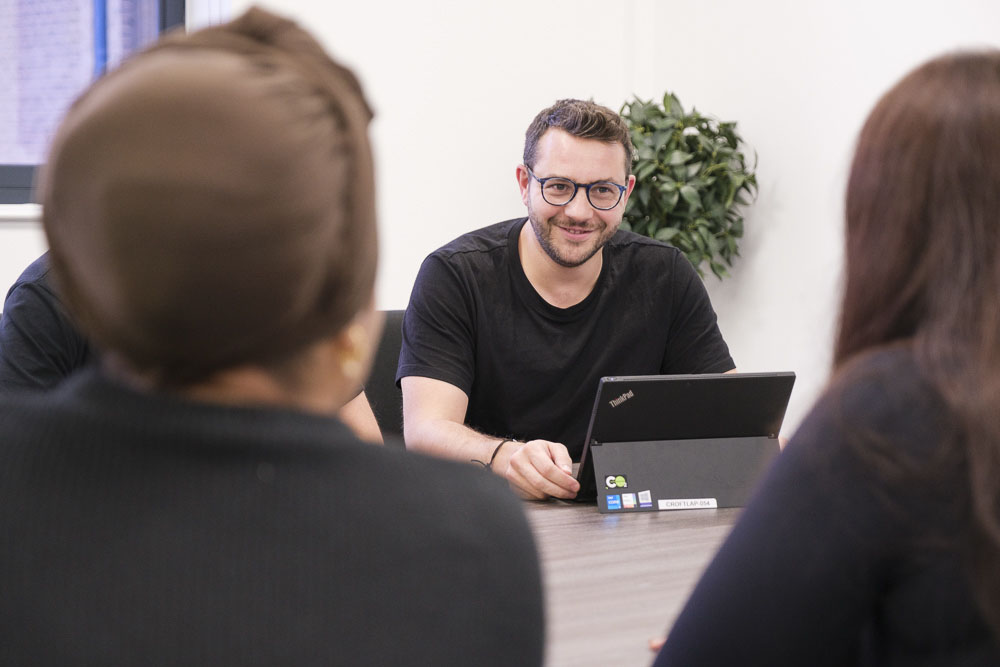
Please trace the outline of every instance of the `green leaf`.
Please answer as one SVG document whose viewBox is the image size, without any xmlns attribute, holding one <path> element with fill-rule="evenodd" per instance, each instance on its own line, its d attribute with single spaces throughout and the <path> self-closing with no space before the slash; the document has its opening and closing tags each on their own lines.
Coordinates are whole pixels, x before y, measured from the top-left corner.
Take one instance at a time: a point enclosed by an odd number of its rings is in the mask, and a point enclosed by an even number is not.
<svg viewBox="0 0 1000 667">
<path fill-rule="evenodd" d="M 684 113 L 683 108 L 678 98 L 673 93 L 668 92 L 664 94 L 663 101 L 663 107 L 668 114 L 682 116 Z"/>
<path fill-rule="evenodd" d="M 730 276 L 725 266 L 720 263 L 714 261 L 710 261 L 710 268 L 717 278 L 722 279 Z"/>
<path fill-rule="evenodd" d="M 656 157 L 656 149 L 651 145 L 644 143 L 637 145 L 636 150 L 637 159 L 645 161 L 655 161 Z"/>
<path fill-rule="evenodd" d="M 658 151 L 665 148 L 669 148 L 672 143 L 672 139 L 674 132 L 669 123 L 667 123 L 664 128 L 662 128 L 652 134 L 650 138 L 650 142 Z"/>
<path fill-rule="evenodd" d="M 666 163 L 672 166 L 684 165 L 692 156 L 692 154 L 679 150 L 673 150 L 667 158 Z"/>
<path fill-rule="evenodd" d="M 679 189 L 675 189 L 663 200 L 666 210 L 671 210 L 675 207 L 679 200 L 680 193 Z"/>
<path fill-rule="evenodd" d="M 655 161 L 647 161 L 641 160 L 636 164 L 638 165 L 635 171 L 636 180 L 642 182 L 643 182 L 655 173 L 657 169 L 657 165 Z"/>
<path fill-rule="evenodd" d="M 665 242 L 670 242 L 679 232 L 678 228 L 670 227 L 665 227 L 658 230 L 655 234 L 654 239 Z"/>
<path fill-rule="evenodd" d="M 646 116 L 646 106 L 636 97 L 636 101 L 628 105 L 627 116 L 634 124 L 640 125 L 644 124 Z"/>
<path fill-rule="evenodd" d="M 649 203 L 650 195 L 650 190 L 645 188 L 639 190 L 636 194 L 638 200 L 642 207 L 647 207 Z"/>
<path fill-rule="evenodd" d="M 702 205 L 700 197 L 696 188 L 689 184 L 686 184 L 680 188 L 680 194 L 693 210 L 700 209 Z"/>
<path fill-rule="evenodd" d="M 736 194 L 737 190 L 730 185 L 727 192 L 724 204 L 726 209 L 728 210 L 732 208 L 734 199 Z"/>
</svg>

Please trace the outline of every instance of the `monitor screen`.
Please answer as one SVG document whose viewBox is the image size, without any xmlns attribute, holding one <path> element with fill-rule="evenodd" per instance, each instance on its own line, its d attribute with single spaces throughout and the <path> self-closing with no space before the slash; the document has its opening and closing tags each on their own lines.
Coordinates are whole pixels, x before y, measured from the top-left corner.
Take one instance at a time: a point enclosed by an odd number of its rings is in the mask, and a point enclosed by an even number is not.
<svg viewBox="0 0 1000 667">
<path fill-rule="evenodd" d="M 152 42 L 164 30 L 184 23 L 185 0 L 3 0 L 0 4 L 0 88 L 6 92 L 0 106 L 0 204 L 32 202 L 31 188 L 36 166 L 43 162 L 53 133 L 68 106 L 86 86 L 129 54 Z"/>
</svg>

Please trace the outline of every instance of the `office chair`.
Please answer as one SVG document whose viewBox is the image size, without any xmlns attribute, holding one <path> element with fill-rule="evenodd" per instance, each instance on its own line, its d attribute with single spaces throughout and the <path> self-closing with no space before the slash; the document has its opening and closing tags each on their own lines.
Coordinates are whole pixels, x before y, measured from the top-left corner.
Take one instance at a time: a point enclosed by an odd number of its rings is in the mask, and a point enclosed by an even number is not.
<svg viewBox="0 0 1000 667">
<path fill-rule="evenodd" d="M 383 332 L 376 352 L 368 379 L 364 384 L 365 392 L 384 439 L 387 445 L 403 447 L 402 404 L 401 390 L 394 384 L 401 344 L 403 310 L 384 310 L 385 318 Z"/>
</svg>

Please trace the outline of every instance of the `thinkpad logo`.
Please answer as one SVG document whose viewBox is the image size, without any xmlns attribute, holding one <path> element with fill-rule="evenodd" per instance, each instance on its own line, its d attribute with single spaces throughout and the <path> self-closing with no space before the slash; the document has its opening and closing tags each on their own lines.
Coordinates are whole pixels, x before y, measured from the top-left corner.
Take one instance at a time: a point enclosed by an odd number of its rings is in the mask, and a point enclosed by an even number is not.
<svg viewBox="0 0 1000 667">
<path fill-rule="evenodd" d="M 618 397 L 609 401 L 610 404 L 613 408 L 618 406 L 634 396 L 633 390 L 629 390 Z"/>
</svg>

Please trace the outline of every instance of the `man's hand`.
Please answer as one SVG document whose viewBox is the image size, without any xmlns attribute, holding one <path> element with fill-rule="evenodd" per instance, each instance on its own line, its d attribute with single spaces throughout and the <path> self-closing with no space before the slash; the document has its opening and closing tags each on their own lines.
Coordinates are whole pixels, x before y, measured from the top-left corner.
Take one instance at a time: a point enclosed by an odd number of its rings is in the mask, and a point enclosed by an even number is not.
<svg viewBox="0 0 1000 667">
<path fill-rule="evenodd" d="M 579 490 L 579 484 L 572 475 L 572 460 L 565 446 L 561 444 L 544 440 L 533 440 L 526 443 L 510 442 L 503 445 L 493 465 L 493 470 L 505 478 L 515 492 L 523 498 L 532 499 L 544 499 L 550 496 L 558 498 L 573 499 Z"/>
<path fill-rule="evenodd" d="M 463 424 L 469 398 L 462 390 L 444 381 L 416 376 L 402 377 L 405 441 L 408 448 L 459 460 L 487 462 L 503 438 L 479 434 Z M 572 460 L 565 445 L 543 440 L 533 440 L 526 443 L 510 441 L 503 444 L 497 452 L 491 467 L 493 471 L 506 479 L 514 491 L 524 498 L 541 500 L 550 496 L 567 499 L 574 498 L 579 490 L 579 483 L 572 477 Z"/>
</svg>

